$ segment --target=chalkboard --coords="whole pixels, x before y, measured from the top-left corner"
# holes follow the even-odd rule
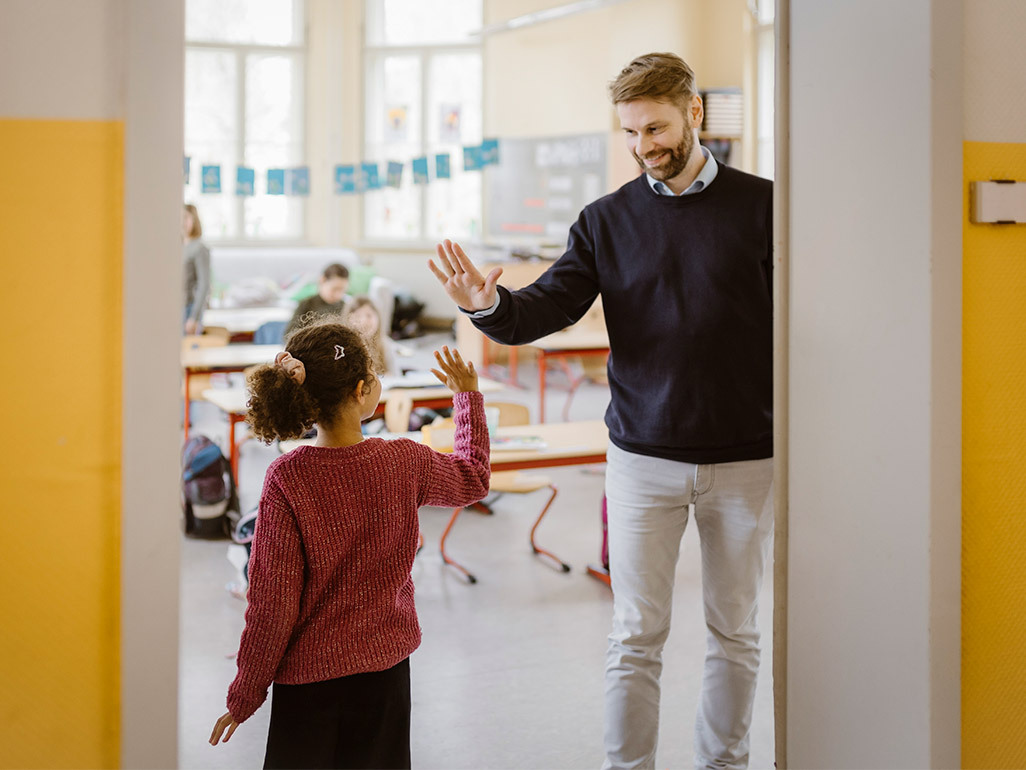
[[[487,233],[489,240],[565,244],[570,226],[583,208],[606,192],[606,175],[607,137],[603,134],[541,138],[512,138],[499,140],[499,163],[488,167],[485,177],[487,208]]]

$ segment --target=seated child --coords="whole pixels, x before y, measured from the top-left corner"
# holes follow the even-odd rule
[[[400,374],[396,361],[395,352],[391,339],[382,333],[380,314],[373,302],[366,296],[359,296],[347,308],[347,313],[343,316],[345,324],[358,331],[365,337],[371,349],[371,354],[376,358],[380,374],[395,375]]]
[[[301,326],[321,316],[328,315],[344,315],[347,310],[345,299],[349,284],[349,271],[343,264],[333,263],[325,268],[318,284],[318,292],[300,302],[285,330],[284,335],[287,336]]]

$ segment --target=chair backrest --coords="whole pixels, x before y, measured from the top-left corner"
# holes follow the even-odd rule
[[[403,433],[408,431],[413,407],[413,401],[410,395],[404,392],[398,392],[389,395],[386,400],[384,414],[385,427],[388,432],[395,433]]]
[[[485,402],[485,407],[497,407],[499,410],[499,426],[508,426],[525,425],[530,424],[530,410],[526,405],[510,402]]]
[[[253,340],[254,344],[283,344],[283,338],[285,329],[288,323],[287,321],[269,321],[262,324],[254,331]]]

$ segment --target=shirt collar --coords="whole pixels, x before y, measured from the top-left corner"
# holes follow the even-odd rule
[[[709,186],[715,178],[718,172],[718,166],[710,151],[706,147],[698,145],[706,161],[693,183],[679,195],[685,195],[699,192]],[[666,184],[646,174],[647,181],[656,193],[662,195],[674,196],[674,194]]]

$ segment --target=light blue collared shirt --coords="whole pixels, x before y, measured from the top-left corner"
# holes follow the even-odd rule
[[[718,170],[718,165],[711,153],[706,147],[700,145],[699,147],[706,161],[696,178],[690,186],[680,194],[681,196],[700,192],[709,186],[717,176]],[[664,182],[656,180],[646,173],[646,178],[651,187],[657,194],[671,196],[675,195]],[[462,311],[472,319],[482,318],[490,316],[498,309],[501,295],[497,295],[494,304],[489,308],[475,312]]]
[[[678,195],[682,196],[699,192],[711,184],[717,175],[718,171],[718,166],[710,151],[705,147],[700,145],[699,147],[706,161],[696,178],[690,186]],[[655,179],[646,173],[647,180],[652,188],[657,194],[671,196],[675,195],[665,183]]]

